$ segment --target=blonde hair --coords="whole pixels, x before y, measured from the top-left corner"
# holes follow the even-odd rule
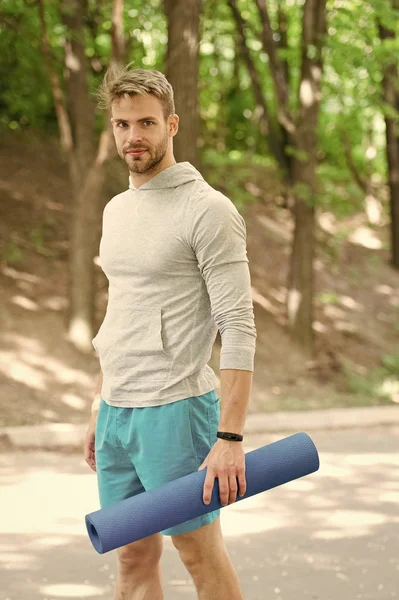
[[[98,101],[98,107],[102,109],[109,109],[114,101],[127,96],[142,95],[153,95],[158,98],[163,108],[164,117],[166,122],[170,115],[175,113],[174,96],[173,88],[166,78],[164,74],[156,70],[144,69],[128,69],[131,63],[123,67],[117,66],[113,66],[108,69],[100,86],[95,94]]]

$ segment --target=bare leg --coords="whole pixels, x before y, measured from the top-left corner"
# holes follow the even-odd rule
[[[161,574],[160,563],[158,562],[153,567],[134,566],[119,562],[118,565],[118,574],[116,582],[114,600],[163,600],[163,594],[161,580]]]
[[[244,600],[238,577],[230,558],[225,548],[221,548],[218,550],[214,549],[209,557],[200,560],[195,563],[185,565],[193,578],[198,594],[198,600],[213,600],[216,598],[219,600]]]

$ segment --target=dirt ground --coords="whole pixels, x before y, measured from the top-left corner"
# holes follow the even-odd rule
[[[338,224],[340,231],[347,230],[347,237],[334,255],[329,248],[334,240],[319,229],[320,242],[315,263],[315,323],[317,362],[307,363],[288,336],[284,308],[292,226],[289,211],[280,206],[272,187],[266,178],[261,186],[257,181],[256,200],[241,212],[247,223],[247,245],[252,284],[256,327],[258,334],[254,377],[249,412],[365,405],[399,402],[397,395],[384,399],[351,393],[343,365],[350,365],[351,372],[365,376],[379,364],[384,355],[397,353],[398,339],[399,273],[389,266],[389,225],[368,227],[365,215],[357,215]],[[0,146],[0,188],[2,212],[0,220],[0,300],[2,309],[0,315],[0,392],[1,402],[0,427],[48,422],[84,422],[88,418],[99,367],[95,353],[85,355],[75,350],[66,337],[66,305],[68,278],[68,229],[71,201],[66,168],[55,140],[40,142],[25,134],[13,133]],[[103,203],[122,190],[127,176],[121,162],[110,167]],[[107,281],[100,268],[96,266],[97,318],[100,326],[105,311],[107,294]],[[210,364],[218,376],[220,339],[218,334]],[[321,294],[335,295],[335,301],[328,303],[322,301]]]

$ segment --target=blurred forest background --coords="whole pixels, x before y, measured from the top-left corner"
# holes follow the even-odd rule
[[[96,107],[95,93],[109,65],[116,63],[163,71],[174,88],[180,129],[174,143],[176,161],[191,161],[210,184],[227,195],[245,218],[256,324],[258,334],[254,378],[249,412],[322,408],[399,403],[399,92],[397,58],[399,54],[399,0],[136,0],[125,3],[121,0],[3,0],[0,11],[0,184],[1,403],[0,426],[55,422],[83,422],[88,419],[100,365],[91,343],[105,314],[108,282],[98,262],[103,207],[113,196],[128,188],[128,171],[115,150],[108,115]],[[218,334],[210,364],[218,375],[220,342]]]

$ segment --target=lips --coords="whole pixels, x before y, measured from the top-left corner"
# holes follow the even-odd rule
[[[135,157],[141,156],[143,154],[148,150],[145,149],[138,149],[134,150],[129,150],[127,153]]]

